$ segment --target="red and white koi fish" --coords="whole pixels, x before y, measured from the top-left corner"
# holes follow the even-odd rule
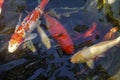
[[[0,15],[2,11],[2,7],[4,3],[4,0],[0,0]]]
[[[70,37],[70,36],[66,30],[60,22],[54,18],[46,14],[44,14],[44,17],[46,21],[48,30],[52,37],[56,40],[63,50],[64,51],[68,54],[70,54],[74,52],[74,45],[71,38]]]
[[[49,0],[41,0],[41,3],[30,13],[24,18],[23,23],[22,21],[21,23],[19,18],[19,22],[17,26],[16,27],[15,31],[12,36],[9,42],[8,51],[11,53],[15,51],[20,45],[22,43],[26,41],[34,39],[37,35],[38,34],[33,33],[31,34],[32,31],[37,27],[40,22],[39,23],[39,19],[43,13],[43,11]]]
[[[74,63],[87,63],[87,65],[91,68],[95,67],[93,66],[94,62],[93,64],[94,61],[93,60],[97,57],[103,57],[104,53],[105,52],[111,48],[115,46],[120,43],[120,37],[117,38],[112,40],[100,42],[94,45],[87,48],[83,48],[83,49],[79,51],[71,57],[71,62]]]
[[[115,38],[115,34],[118,30],[118,27],[114,27],[110,29],[111,30],[107,32],[103,39],[103,41],[110,40],[110,39],[114,39]]]

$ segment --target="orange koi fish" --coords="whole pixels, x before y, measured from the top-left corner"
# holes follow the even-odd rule
[[[106,32],[108,33],[104,36],[103,41],[110,40],[110,39],[114,39],[115,38],[115,34],[118,30],[118,27],[115,27],[111,28],[109,32]]]
[[[44,17],[46,21],[48,30],[52,37],[56,40],[63,50],[64,51],[68,54],[70,54],[74,52],[74,45],[71,38],[70,37],[70,36],[66,30],[60,22],[54,18],[46,14],[44,14]]]
[[[20,22],[20,18],[19,17],[19,21],[16,27],[15,31],[12,36],[9,42],[8,49],[9,52],[12,53],[20,46],[20,44],[26,41],[34,39],[37,35],[38,34],[33,33],[31,34],[32,31],[40,24],[39,19],[41,16],[45,7],[47,4],[49,0],[41,0],[41,3],[30,13],[24,18],[23,22]]]
[[[2,11],[2,7],[4,3],[4,0],[0,0],[0,15]]]

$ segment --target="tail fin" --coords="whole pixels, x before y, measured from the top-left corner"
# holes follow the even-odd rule
[[[116,38],[120,43],[120,36],[117,38]]]
[[[39,5],[40,10],[43,11],[46,5],[48,4],[49,0],[41,0],[41,3]]]

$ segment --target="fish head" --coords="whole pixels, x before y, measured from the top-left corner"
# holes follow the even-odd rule
[[[71,57],[70,61],[75,64],[76,63],[82,63],[86,62],[86,59],[80,54],[82,53],[77,53],[75,54]]]
[[[11,53],[12,53],[17,50],[17,49],[20,45],[22,42],[21,40],[22,38],[16,35],[13,35],[10,40],[9,43],[8,48],[8,52]]]
[[[11,53],[15,52],[20,45],[21,43],[15,40],[10,40],[9,43],[8,48],[8,52]]]
[[[9,53],[13,53],[15,51],[17,51],[15,50],[19,47],[20,43],[14,40],[10,40],[9,43],[8,47],[8,51]]]

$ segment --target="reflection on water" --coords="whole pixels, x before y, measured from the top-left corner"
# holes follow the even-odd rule
[[[73,65],[75,64],[70,63],[69,58],[70,60],[71,55],[66,55],[57,44],[55,40],[51,37],[49,33],[45,30],[46,33],[50,39],[52,46],[50,49],[46,49],[46,48],[41,42],[39,35],[36,39],[32,40],[33,44],[32,46],[36,52],[37,53],[32,52],[29,47],[21,47],[24,45],[21,45],[19,49],[14,53],[13,54],[9,54],[7,50],[8,42],[12,33],[13,33],[16,25],[17,24],[20,13],[23,13],[22,19],[27,15],[26,11],[30,11],[36,7],[38,3],[37,4],[37,0],[33,1],[34,0],[5,0],[5,3],[3,7],[3,11],[1,16],[0,17],[0,79],[5,80],[11,79],[12,80],[17,79],[24,80],[28,79],[29,80],[37,79],[48,80],[97,80],[107,80],[108,78],[114,80],[120,79],[119,77],[115,77],[119,75],[120,61],[119,57],[120,55],[119,53],[120,51],[119,47],[115,47],[110,50],[106,52],[106,56],[95,61],[95,67],[94,69],[90,69],[85,65],[87,64],[79,64]],[[86,0],[76,0],[78,1],[70,0],[69,2],[65,0],[50,0],[49,4],[48,5],[45,10],[48,14],[54,17],[58,18],[58,19],[65,27],[69,33],[73,40],[76,48],[75,52],[81,49],[86,46],[90,46],[96,43],[101,41],[106,33],[115,25],[119,27],[119,18],[117,17],[120,17],[118,10],[114,9],[118,9],[119,5],[118,4],[116,8],[115,5],[120,1],[118,0],[113,4],[109,5],[113,9],[109,9],[107,5],[101,1],[102,2],[95,2],[98,0],[89,0],[87,5],[85,7]],[[85,39],[82,39],[82,37],[75,39],[77,36],[81,35],[90,28],[93,22],[96,22],[97,25],[96,30],[97,34],[95,36],[89,37]],[[42,24],[46,25],[44,20],[45,19],[41,18],[41,24]],[[104,15],[104,11],[101,11],[105,8],[108,12],[107,11]],[[34,32],[38,33],[36,29]],[[92,3],[97,3],[95,4]],[[33,54],[38,54],[36,55]]]

